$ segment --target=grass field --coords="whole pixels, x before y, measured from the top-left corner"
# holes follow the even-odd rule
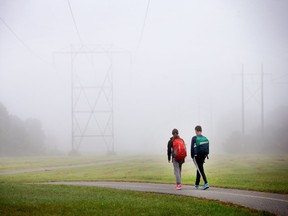
[[[85,163],[93,163],[101,161],[114,160],[118,157],[100,157],[90,156],[80,157],[74,156],[76,157],[69,157],[63,156],[59,157],[55,156],[53,157],[7,157],[1,158],[0,156],[0,173],[1,171],[12,170],[16,170],[29,168],[46,167],[60,166],[67,165],[75,165]]]
[[[288,193],[288,155],[276,155],[272,156],[256,155],[245,156],[237,155],[230,156],[224,155],[211,156],[206,162],[205,165],[207,177],[210,185],[216,187],[244,189],[280,193]],[[128,181],[150,182],[171,183],[175,183],[172,164],[168,164],[166,157],[140,157],[113,157],[108,160],[119,160],[122,162],[103,166],[90,166],[78,168],[71,168],[49,171],[0,176],[0,181],[3,180],[11,182],[23,182],[27,183],[32,182],[78,180],[105,180]],[[95,157],[91,157],[62,158],[64,157],[50,159],[48,158],[34,158],[29,161],[29,158],[19,159],[7,161],[4,159],[0,159],[1,170],[14,169],[20,169],[30,167],[37,167],[42,166],[46,167],[60,165],[66,165],[95,162],[104,160],[104,158]],[[196,169],[191,160],[187,160],[183,167],[183,184],[193,184],[195,180]]]
[[[35,185],[3,183],[0,184],[0,215],[99,215],[103,216],[108,215],[123,215],[127,216],[132,215],[183,215],[233,215],[237,216],[244,215],[272,215],[266,212],[258,211],[223,203],[216,201],[212,201],[196,198],[138,192],[116,190],[93,187],[63,186],[57,185]]]
[[[191,215],[195,214],[200,215],[269,215],[269,213],[257,211],[215,201],[211,201],[195,198],[116,190],[91,187],[24,184],[28,183],[50,181],[105,180],[174,183],[173,168],[167,161],[166,156],[150,157],[122,157],[109,157],[108,160],[116,160],[122,162],[101,166],[90,166],[78,168],[68,168],[56,170],[6,175],[0,175],[0,215]],[[232,156],[218,155],[210,157],[205,164],[207,176],[211,186],[235,188],[265,191],[281,193],[288,193],[288,155],[267,156],[259,155],[244,156],[236,155]],[[46,157],[22,158],[0,158],[0,171],[24,169],[34,167],[50,167],[88,163],[107,160],[105,157],[87,156],[83,157],[56,157],[50,158]],[[191,160],[187,160],[183,168],[183,184],[193,184],[196,170]]]

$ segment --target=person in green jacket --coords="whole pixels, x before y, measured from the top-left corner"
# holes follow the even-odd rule
[[[195,187],[197,189],[199,188],[200,178],[201,176],[205,184],[201,187],[201,189],[205,190],[209,188],[209,186],[206,175],[204,170],[204,166],[205,160],[209,153],[209,142],[207,138],[202,135],[202,127],[200,126],[196,126],[195,129],[196,136],[192,136],[191,147],[191,157],[197,169]]]

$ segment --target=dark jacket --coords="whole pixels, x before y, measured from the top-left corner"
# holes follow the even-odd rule
[[[201,136],[203,135],[192,136],[191,145],[191,156],[192,160],[195,156],[200,155],[196,153],[198,152],[195,152],[196,148],[194,148],[194,146],[196,143],[196,142],[197,136]]]
[[[167,147],[167,151],[168,161],[172,160],[171,159],[171,153],[173,158],[173,138],[172,136],[168,142]]]

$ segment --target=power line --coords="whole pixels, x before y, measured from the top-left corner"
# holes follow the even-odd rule
[[[141,31],[139,40],[137,46],[135,56],[135,58],[137,54],[141,43],[143,38],[145,28],[146,24],[147,16],[148,18],[148,13],[150,5],[150,0],[148,0],[145,14],[144,20]]]
[[[78,28],[76,23],[74,15],[72,9],[71,5],[69,0],[67,0],[69,8],[71,14],[75,29],[77,33],[80,43],[82,44],[82,39]]]
[[[0,17],[0,20],[5,26],[13,35],[22,45],[23,46],[35,57],[37,58],[44,63],[50,65],[50,63],[49,63],[38,54],[31,49],[16,33],[8,24],[4,19]]]
[[[34,53],[36,52],[33,52],[27,44],[14,32],[16,31],[12,31],[14,30],[6,23],[4,19],[0,17],[1,22],[2,22],[6,27],[14,36],[25,48],[35,56],[40,57]]]
[[[286,83],[288,82],[275,82],[281,80],[282,81],[286,78],[287,78],[288,74],[288,73],[282,73],[281,75],[271,80],[273,81],[270,81],[274,84],[275,83],[277,84],[282,83]]]
[[[57,75],[57,79],[61,81],[63,81],[63,79],[59,77],[58,73],[53,65],[50,64],[47,60],[43,58],[35,52],[20,38],[16,33],[8,24],[4,19],[0,17],[1,22],[5,25],[5,26],[14,36],[22,45],[23,46],[35,57],[41,61],[43,63],[50,67],[55,71]]]

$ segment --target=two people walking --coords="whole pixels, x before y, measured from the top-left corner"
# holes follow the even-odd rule
[[[206,157],[208,157],[209,151],[209,142],[206,137],[202,135],[202,126],[195,126],[195,132],[196,136],[193,136],[191,142],[191,157],[196,167],[196,180],[194,185],[197,190],[199,187],[201,176],[205,184],[200,188],[204,190],[209,188],[209,186],[204,169],[204,165]],[[172,129],[172,136],[168,142],[167,149],[168,162],[170,163],[172,158],[174,170],[174,174],[176,178],[176,189],[181,191],[182,187],[181,182],[181,177],[182,165],[184,164],[186,155],[186,148],[184,140],[179,136],[179,131],[176,129]]]

